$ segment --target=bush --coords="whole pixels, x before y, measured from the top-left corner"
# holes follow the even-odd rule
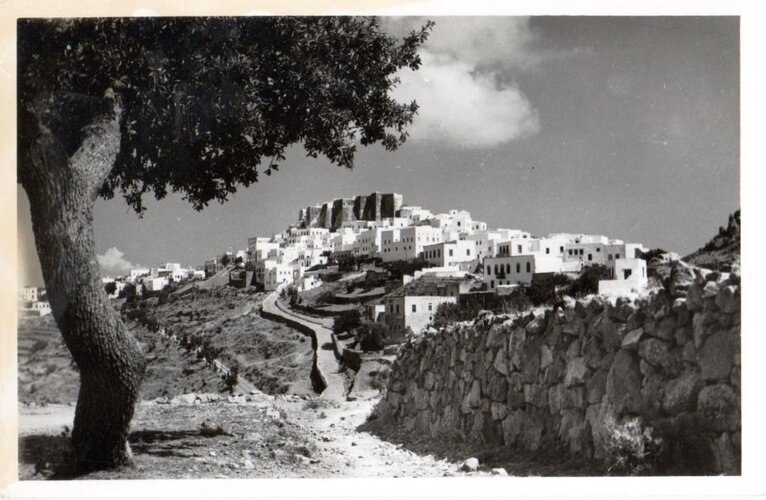
[[[349,311],[344,311],[341,315],[336,317],[333,324],[333,333],[338,334],[345,332],[349,332],[361,325],[361,316],[358,310],[354,309]]]
[[[598,284],[600,280],[606,280],[611,278],[611,274],[606,266],[597,264],[585,268],[577,279],[572,282],[568,289],[567,293],[573,297],[581,297],[592,294],[598,293]]]
[[[605,442],[605,456],[608,474],[621,475],[630,475],[635,476],[653,474],[656,470],[656,463],[665,448],[665,443],[663,439],[657,436],[651,427],[644,427],[638,418],[629,419],[619,424],[612,416],[605,418],[604,424],[607,434]]]
[[[389,345],[401,343],[406,339],[406,332],[397,332],[387,325],[383,323],[366,322],[357,329],[357,338],[360,347],[364,352],[375,351],[380,351]]]
[[[229,368],[229,372],[225,375],[224,379],[224,383],[227,390],[232,394],[238,382],[239,365],[235,363]]]
[[[545,305],[556,305],[563,302],[562,291],[566,289],[570,285],[571,281],[569,277],[563,274],[554,274],[551,276],[544,276],[537,279],[533,279],[532,283],[527,287],[525,292],[532,305],[536,306]],[[596,280],[596,290],[598,286],[598,282]]]
[[[107,283],[104,286],[106,293],[111,296],[112,295],[116,292],[117,288],[116,282],[112,281]]]
[[[414,275],[415,272],[431,266],[431,264],[426,260],[422,258],[416,258],[411,260],[401,261],[395,261],[382,264],[390,273],[390,279],[395,280],[401,280],[404,275]]]

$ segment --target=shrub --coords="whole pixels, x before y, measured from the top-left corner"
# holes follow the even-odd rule
[[[597,264],[585,268],[577,279],[572,282],[568,289],[567,293],[571,296],[576,297],[580,297],[598,293],[598,286],[599,280],[611,279],[611,275],[608,268],[603,265]]]
[[[431,265],[428,261],[422,258],[414,258],[416,259],[389,262],[382,265],[389,271],[391,280],[401,280],[404,275],[413,275],[417,271],[430,267]]]
[[[354,309],[348,311],[344,311],[341,315],[336,317],[333,324],[333,333],[338,334],[351,331],[361,325],[361,316],[358,310]]]
[[[229,368],[229,372],[225,375],[224,379],[224,383],[227,390],[232,394],[238,382],[239,365],[235,363]]]
[[[532,283],[527,287],[525,292],[532,305],[536,306],[545,305],[556,305],[562,303],[562,291],[566,289],[570,285],[571,281],[569,277],[563,274],[554,274],[550,276],[544,276],[537,279],[533,279]],[[598,281],[596,281],[596,291],[598,287]]]
[[[406,332],[396,331],[384,323],[365,322],[357,329],[357,338],[360,347],[364,352],[375,351],[379,351],[383,349],[388,345],[396,344],[405,341]]]
[[[108,295],[112,295],[116,292],[117,288],[116,282],[112,281],[107,283],[104,286],[105,290]]]
[[[663,451],[665,446],[664,440],[656,435],[652,427],[644,427],[639,418],[629,419],[619,424],[613,417],[609,416],[604,421],[606,431],[605,450],[605,456],[608,474],[621,475],[647,475],[656,471],[656,463]]]

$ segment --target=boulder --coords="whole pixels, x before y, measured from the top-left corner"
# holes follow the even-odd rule
[[[665,340],[673,340],[676,324],[676,319],[672,316],[667,316],[659,320],[657,327],[652,335],[658,338]]]
[[[717,384],[704,387],[699,393],[697,402],[698,414],[704,419],[706,427],[712,430],[721,431],[737,431],[740,427],[740,402],[739,395],[729,386],[725,384]]]
[[[642,376],[639,366],[639,359],[635,352],[621,349],[616,354],[607,377],[606,388],[606,395],[607,401],[619,415],[626,411],[634,413],[638,413],[642,407],[642,398],[640,393],[642,381]]]
[[[474,380],[470,390],[466,397],[466,401],[465,402],[468,406],[468,408],[472,408],[474,409],[479,407],[481,394],[480,387],[480,383],[478,380]]]
[[[587,371],[587,366],[583,357],[578,357],[567,362],[565,377],[565,385],[568,387],[584,384]]]
[[[640,341],[644,334],[644,328],[636,328],[636,329],[629,331],[622,340],[621,344],[621,348],[631,350],[638,350]]]
[[[522,424],[524,417],[524,410],[517,410],[512,412],[503,420],[502,427],[504,445],[512,445],[516,444],[519,435],[522,429]]]
[[[721,288],[720,284],[715,281],[707,281],[704,286],[702,290],[702,295],[703,299],[714,298],[717,296]]]
[[[639,356],[643,359],[655,366],[659,367],[666,364],[669,351],[669,345],[667,342],[654,338],[650,338],[642,341],[639,347]]]
[[[670,381],[666,386],[662,406],[663,410],[670,414],[676,414],[688,411],[694,411],[696,404],[698,394],[702,387],[702,383],[699,375],[695,372],[687,372],[679,377]]]
[[[502,324],[496,322],[490,329],[487,335],[486,343],[486,347],[494,349],[500,347],[504,344],[506,335],[505,333],[505,329]]]
[[[527,333],[531,335],[538,335],[544,332],[546,325],[546,320],[544,314],[537,314],[531,321],[527,323],[525,328]]]
[[[488,394],[491,400],[499,402],[505,400],[507,392],[508,386],[507,382],[505,377],[492,377],[490,380]]]
[[[563,384],[558,384],[553,386],[548,389],[548,402],[549,408],[551,413],[555,415],[561,413],[564,407],[565,401],[565,397],[566,393],[565,388]]]
[[[507,471],[503,468],[495,468],[491,469],[491,474],[495,476],[508,476],[508,475]]]
[[[715,303],[720,310],[727,314],[731,314],[739,312],[740,308],[740,297],[738,288],[730,285],[722,287],[721,288],[716,296]]]
[[[740,452],[734,444],[729,433],[724,432],[718,438],[713,440],[712,445],[714,467],[716,472],[720,474],[731,475],[740,475],[741,471],[741,459]]]
[[[471,457],[467,459],[460,464],[459,470],[463,472],[474,472],[478,470],[479,466],[479,459]]]
[[[689,311],[696,312],[701,311],[703,307],[704,303],[702,295],[702,286],[695,283],[689,287],[686,298]]]
[[[537,384],[526,384],[523,389],[524,401],[528,404],[540,408],[544,408],[548,406],[547,396],[548,391],[543,387]]]
[[[701,371],[701,376],[703,380],[721,380],[728,379],[734,362],[734,355],[738,353],[738,349],[734,344],[731,334],[727,331],[718,331],[707,338],[698,353],[698,360]]]
[[[540,370],[544,370],[550,366],[553,361],[553,356],[550,348],[544,343],[541,348],[540,357]]]
[[[505,419],[509,412],[509,408],[504,404],[493,402],[490,407],[492,419],[496,421]]]
[[[509,375],[509,368],[508,364],[509,362],[508,357],[504,349],[500,348],[502,349],[498,349],[494,359],[493,365],[496,370],[500,373],[504,375]]]
[[[585,387],[586,393],[586,401],[591,404],[601,402],[606,390],[607,371],[600,369],[593,374],[587,382]]]

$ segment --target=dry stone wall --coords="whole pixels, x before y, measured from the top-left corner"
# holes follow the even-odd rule
[[[666,438],[669,457],[677,462],[677,473],[740,473],[740,288],[738,276],[699,272],[692,282],[633,301],[619,298],[615,303],[599,298],[571,303],[564,307],[514,316],[496,316],[483,312],[474,322],[457,324],[440,331],[431,330],[404,345],[400,350],[384,397],[377,409],[379,416],[397,420],[406,430],[444,437],[483,441],[492,446],[503,444],[534,450],[549,447],[590,458],[604,459],[607,434],[606,421],[611,417],[619,422],[636,417]]]

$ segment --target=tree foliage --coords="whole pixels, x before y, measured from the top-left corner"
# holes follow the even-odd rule
[[[402,68],[418,69],[421,63],[417,50],[430,33],[431,22],[399,41],[383,32],[378,19],[363,17],[286,17],[178,18],[21,19],[18,23],[19,52],[19,149],[24,155],[35,137],[35,111],[43,101],[50,112],[45,124],[60,138],[69,156],[79,147],[93,116],[109,112],[115,99],[121,104],[121,147],[114,166],[99,193],[108,199],[120,191],[134,211],[144,211],[143,196],[151,191],[158,200],[176,191],[200,210],[213,200],[224,202],[240,185],[247,186],[278,169],[289,144],[301,143],[310,157],[324,156],[339,166],[352,167],[357,144],[381,143],[388,150],[394,150],[407,139],[406,129],[417,110],[417,103],[397,103],[389,93],[399,81],[395,75]],[[26,161],[19,161],[19,179],[27,174]]]

